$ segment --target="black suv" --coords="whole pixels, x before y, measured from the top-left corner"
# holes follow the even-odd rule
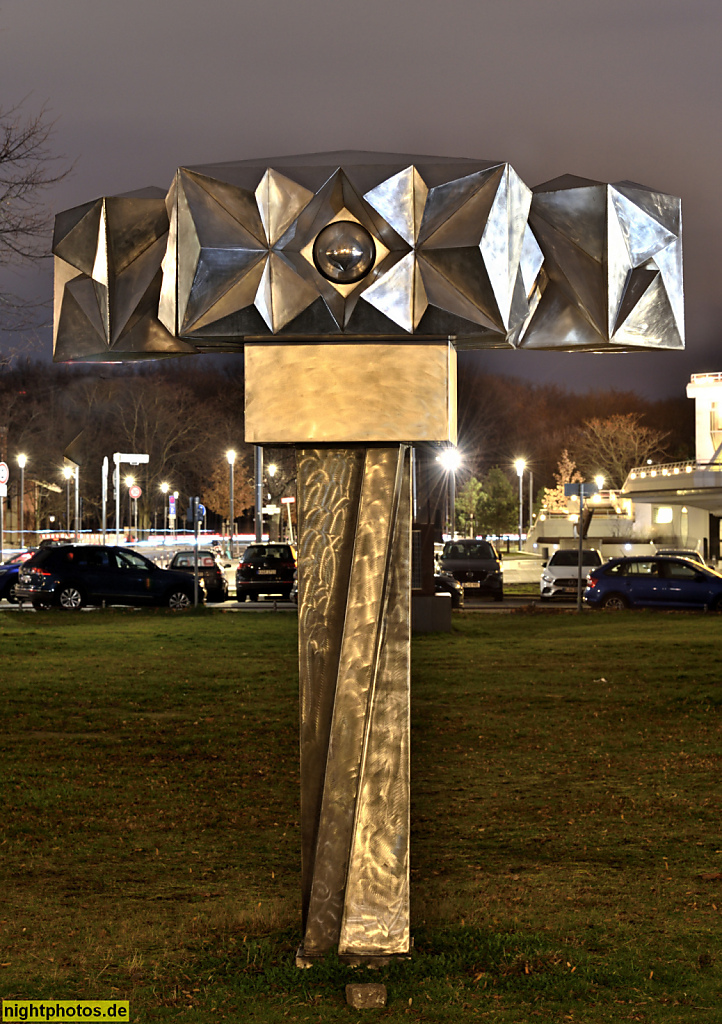
[[[185,609],[194,603],[193,582],[187,574],[162,569],[143,556],[127,548],[96,545],[64,545],[40,550],[21,566],[15,591],[16,601],[30,600],[35,608],[41,610],[57,606],[66,610],[77,610],[88,604],[164,605],[175,610]]]
[[[212,549],[198,549],[198,568],[199,578],[204,585],[207,599],[213,602],[222,602],[228,599],[228,585],[223,571],[223,567]],[[193,549],[177,551],[167,568],[171,570],[187,573],[194,577],[195,567],[195,554]]]
[[[288,599],[292,589],[294,573],[296,569],[296,558],[294,549],[288,543],[255,543],[247,547],[236,570],[236,584],[237,600],[244,601],[248,598],[256,601],[260,595],[278,596]]]
[[[469,597],[473,594],[487,594],[497,601],[503,601],[503,571],[500,557],[493,544],[486,540],[466,539],[459,539],[445,543],[441,558],[441,571],[452,576],[463,586],[465,596]]]

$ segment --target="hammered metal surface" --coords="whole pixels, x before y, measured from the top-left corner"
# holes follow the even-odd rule
[[[379,643],[376,686],[367,710],[364,747],[339,947],[339,953],[406,953],[410,946],[409,915],[409,847],[410,819],[409,753],[411,510],[409,455],[402,454],[396,472],[402,475],[394,491],[398,496],[386,565],[385,593],[380,601],[383,643]]]
[[[317,837],[345,611],[345,597],[348,587],[363,473],[364,449],[297,449],[299,547],[298,555],[300,719],[302,867],[302,921],[305,928],[314,868]]]
[[[343,952],[404,952],[408,947],[408,742],[409,658],[408,597],[410,548],[409,456],[407,445],[389,449],[366,449],[349,576],[341,570],[333,584],[334,621],[343,609],[343,626],[315,846],[307,857],[313,864],[304,935],[304,954],[322,954],[343,939]],[[302,760],[302,790],[309,793],[305,807],[313,815],[318,791],[318,751],[328,719],[310,710],[315,706],[314,687],[324,690],[326,715],[330,696],[328,672],[319,685],[313,681],[315,659],[307,654],[308,640],[323,609],[313,614],[302,608],[299,640],[302,662],[302,706],[310,713],[305,745],[314,746],[316,756]],[[301,452],[298,470],[313,470],[320,484],[339,453],[331,454],[325,473],[318,475],[319,454]],[[304,580],[304,569],[313,570],[304,554],[299,563],[299,578]],[[304,822],[304,837],[313,836],[313,825]],[[348,452],[349,464],[356,468],[358,455]],[[380,855],[379,862],[369,866],[367,857]],[[390,610],[392,597],[401,607]],[[339,499],[340,490],[326,488]]]
[[[262,444],[281,443],[395,442],[407,440],[456,441],[456,351],[448,342],[400,345],[335,343],[275,344],[247,343],[245,357],[245,441]]]

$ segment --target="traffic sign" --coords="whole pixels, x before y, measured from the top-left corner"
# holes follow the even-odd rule
[[[268,515],[272,515],[277,514],[281,512],[280,506],[274,505],[267,505],[262,508],[262,513]]]
[[[132,485],[129,489],[129,494],[130,498],[136,500],[141,497],[142,493],[142,488],[138,485]]]
[[[0,484],[6,484],[9,479],[9,470],[8,465],[4,462],[0,462]]]
[[[1,483],[0,486],[0,498],[4,498],[7,497],[7,484],[5,483]]]
[[[296,499],[295,497],[291,496],[287,497],[282,497],[280,500],[282,504],[286,504],[295,503]]]

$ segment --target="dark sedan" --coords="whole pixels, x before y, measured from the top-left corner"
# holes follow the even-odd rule
[[[722,575],[686,558],[666,556],[615,558],[589,573],[583,599],[592,607],[615,610],[642,607],[662,609],[706,609],[714,611],[722,611]]]
[[[162,569],[140,554],[126,548],[95,545],[66,545],[41,549],[21,567],[15,593],[18,601],[30,600],[37,610],[58,607],[65,610],[77,610],[88,604],[163,605],[176,610],[188,608],[194,601],[193,582],[187,574]]]

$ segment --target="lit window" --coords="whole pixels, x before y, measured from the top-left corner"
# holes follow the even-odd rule
[[[654,522],[657,524],[669,524],[673,522],[673,511],[672,507],[662,506],[654,508]]]

